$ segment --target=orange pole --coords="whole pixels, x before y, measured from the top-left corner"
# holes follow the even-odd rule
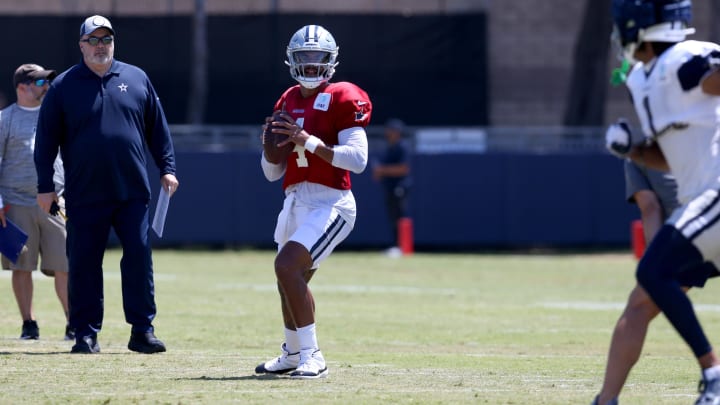
[[[413,225],[412,219],[408,217],[404,217],[399,219],[397,224],[398,230],[398,245],[403,255],[411,255],[414,250]]]
[[[640,259],[644,253],[646,247],[646,243],[644,235],[644,232],[641,220],[634,220],[631,224],[631,237],[632,249],[634,253],[635,258]]]

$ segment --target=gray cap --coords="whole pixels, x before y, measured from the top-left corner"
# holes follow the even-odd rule
[[[105,28],[109,30],[111,34],[115,35],[115,33],[109,20],[102,16],[98,15],[94,15],[87,18],[80,27],[80,37],[91,34],[94,31],[100,28]]]

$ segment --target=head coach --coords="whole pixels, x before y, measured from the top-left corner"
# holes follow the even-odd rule
[[[173,143],[160,101],[146,73],[137,67],[114,59],[116,32],[107,18],[96,15],[87,18],[80,26],[79,46],[83,60],[61,74],[53,81],[43,102],[39,115],[34,156],[38,177],[38,203],[47,212],[57,197],[53,183],[53,163],[59,147],[64,162],[67,227],[67,251],[69,262],[68,292],[70,308],[69,322],[76,332],[76,341],[71,353],[96,353],[100,351],[97,336],[102,327],[104,309],[103,284],[103,257],[111,228],[116,232],[123,251],[120,264],[122,284],[123,307],[126,321],[132,326],[128,349],[143,353],[165,352],[165,344],[154,335],[153,321],[156,315],[153,268],[149,237],[148,205],[150,198],[150,186],[146,163],[146,147],[159,170],[161,187],[172,196],[178,186]]]

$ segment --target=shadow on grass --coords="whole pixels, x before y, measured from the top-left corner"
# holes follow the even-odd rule
[[[130,351],[119,352],[117,351],[103,351],[96,353],[86,353],[82,352],[76,353],[72,353],[70,349],[63,351],[36,351],[32,352],[28,351],[0,351],[0,356],[17,355],[72,355],[72,357],[92,357],[110,355],[118,356],[116,355],[141,356],[155,356],[160,357],[161,353],[152,353],[148,354],[144,353],[138,353]]]
[[[175,378],[175,380],[182,381],[180,380],[203,381],[231,381],[254,380],[260,380],[258,381],[266,380],[289,379],[287,376],[284,376],[272,374],[255,374],[251,375],[232,377],[214,377],[204,376],[192,378]]]
[[[61,351],[45,352],[13,351],[15,352],[0,352],[0,356],[17,355],[63,355],[70,354],[69,350],[65,351]]]

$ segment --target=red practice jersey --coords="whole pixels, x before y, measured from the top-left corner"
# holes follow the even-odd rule
[[[366,127],[369,123],[373,106],[366,92],[354,84],[348,82],[326,83],[320,87],[320,92],[312,97],[302,98],[299,84],[294,86],[285,91],[275,105],[275,110],[284,109],[306,132],[319,138],[329,147],[339,144],[338,133],[342,130],[354,127]],[[312,153],[307,152],[304,147],[296,145],[293,151],[288,157],[286,171],[282,188],[305,181],[322,184],[332,188],[346,190],[351,188],[349,171],[334,166]]]

